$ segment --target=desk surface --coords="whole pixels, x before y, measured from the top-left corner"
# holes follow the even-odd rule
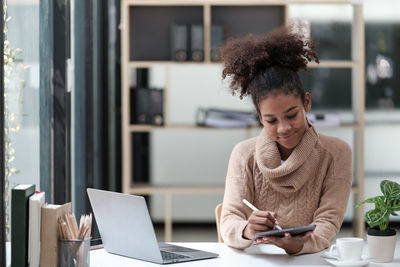
[[[314,267],[331,266],[320,256],[322,252],[313,254],[297,256],[289,256],[281,249],[271,245],[261,245],[253,246],[243,251],[231,248],[222,243],[171,243],[178,245],[218,253],[220,257],[213,259],[195,261],[183,263],[178,263],[174,265],[179,267],[192,266],[210,267],[219,266],[227,266],[231,267],[240,266],[261,266],[265,267],[270,266],[307,266]],[[116,267],[122,266],[126,267],[133,266],[163,266],[160,265],[123,257],[105,252],[104,249],[90,251],[90,267],[107,267],[111,266]],[[395,255],[395,259],[390,263],[369,263],[368,267],[391,267],[400,266],[400,240],[398,240]],[[368,254],[366,246],[363,254]]]

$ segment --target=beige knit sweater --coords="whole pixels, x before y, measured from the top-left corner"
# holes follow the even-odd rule
[[[263,130],[259,136],[239,143],[234,148],[229,163],[226,181],[221,221],[221,233],[225,243],[230,246],[237,248],[245,248],[251,245],[252,241],[242,237],[242,233],[252,212],[241,200],[245,198],[250,201],[260,210],[275,211],[278,215],[278,220],[282,228],[298,226],[313,223],[317,225],[313,235],[304,245],[303,249],[298,254],[313,253],[329,247],[330,243],[340,229],[350,193],[352,180],[352,155],[350,147],[344,142],[339,139],[318,134],[313,126],[309,126],[306,130],[302,139],[287,160],[282,164],[277,144]]]

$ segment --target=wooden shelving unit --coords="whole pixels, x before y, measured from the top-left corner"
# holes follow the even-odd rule
[[[291,16],[288,7],[293,4],[311,4],[324,5],[328,4],[351,5],[353,12],[351,42],[351,60],[321,60],[320,64],[309,64],[311,68],[351,69],[352,107],[355,122],[328,129],[351,129],[354,133],[354,175],[352,192],[354,197],[354,204],[364,199],[364,113],[365,109],[364,58],[364,26],[362,1],[340,0],[333,1],[315,0],[252,0],[248,1],[240,0],[233,1],[219,0],[197,0],[193,1],[181,0],[170,1],[158,0],[123,0],[121,4],[121,19],[122,71],[122,160],[123,166],[122,187],[124,193],[151,195],[160,194],[165,196],[165,241],[171,241],[172,234],[171,196],[177,194],[223,194],[223,185],[209,185],[161,186],[132,184],[132,167],[130,163],[132,159],[132,145],[131,134],[137,132],[158,131],[168,129],[173,129],[186,131],[195,130],[219,130],[215,128],[199,127],[192,125],[173,125],[169,123],[168,88],[169,80],[164,91],[164,126],[142,125],[130,125],[130,118],[129,71],[134,68],[148,68],[154,66],[164,66],[167,73],[170,66],[179,65],[222,64],[211,60],[210,52],[211,44],[211,23],[230,23],[236,27],[231,32],[234,36],[246,33],[260,33],[268,31],[277,26],[289,25]],[[159,36],[161,31],[165,31],[168,20],[172,21],[170,16],[174,15],[185,21],[201,22],[204,30],[204,61],[198,62],[180,62],[170,61],[166,50],[150,58],[146,58],[146,53],[151,53],[152,43],[159,48],[160,44]],[[363,215],[363,209],[355,209],[353,217],[354,235],[363,237],[365,233]],[[247,25],[237,16],[243,16],[243,19],[261,21],[266,20],[262,27],[257,27],[249,21]],[[147,22],[151,20],[152,36],[146,35],[139,27],[145,27]],[[238,131],[247,131],[247,136],[251,137],[251,131],[255,128],[237,128]],[[160,15],[160,23],[150,15],[163,14],[164,9],[169,16]],[[237,31],[238,26],[234,21],[240,21],[244,26]],[[144,44],[149,47],[139,47]],[[163,43],[168,43],[166,38]],[[265,13],[269,15],[262,16]]]

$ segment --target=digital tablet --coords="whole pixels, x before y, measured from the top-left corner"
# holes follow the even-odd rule
[[[317,227],[316,226],[315,224],[309,224],[311,225],[293,227],[280,230],[273,230],[262,232],[256,233],[255,238],[256,239],[260,238],[264,236],[269,236],[284,237],[284,235],[287,231],[288,232],[293,236],[300,235],[313,230]]]

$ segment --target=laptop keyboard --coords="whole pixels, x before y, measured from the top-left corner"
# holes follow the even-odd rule
[[[173,253],[164,251],[161,250],[161,253],[163,260],[169,261],[171,260],[175,260],[185,258],[191,258],[188,256],[186,256]]]

